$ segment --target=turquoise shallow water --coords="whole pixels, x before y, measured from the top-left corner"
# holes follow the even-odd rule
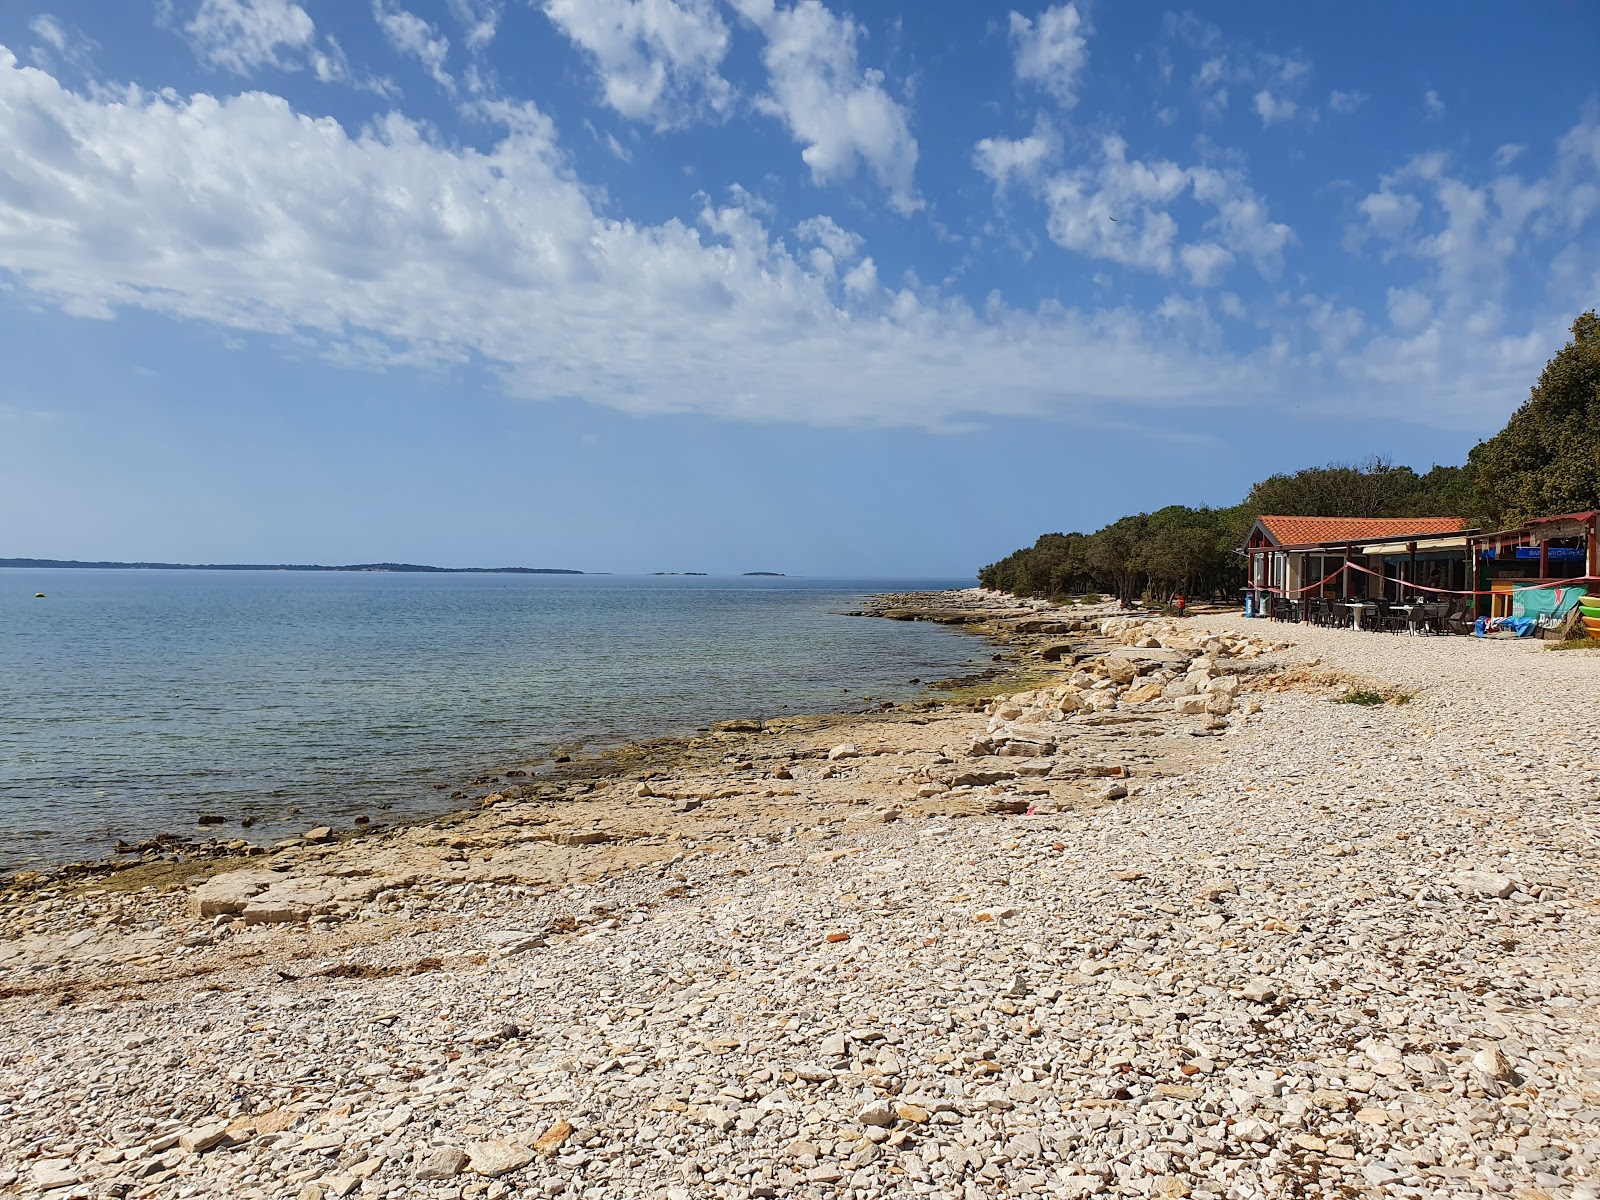
[[[690,730],[714,718],[835,710],[862,695],[903,699],[919,691],[907,681],[966,673],[990,658],[983,642],[939,626],[839,617],[873,591],[970,586],[971,580],[918,581],[0,569],[0,868],[108,854],[115,837],[134,840],[163,832],[195,835],[200,812],[223,813],[229,823],[209,832],[239,837],[241,817],[255,818],[247,836],[269,840],[316,824],[440,811],[450,805],[432,785],[459,786],[475,774],[503,770],[579,739],[593,744]]]

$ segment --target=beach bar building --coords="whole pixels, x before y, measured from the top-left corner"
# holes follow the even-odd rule
[[[1520,527],[1470,537],[1470,560],[1474,565],[1474,589],[1486,603],[1478,611],[1492,617],[1513,616],[1516,591],[1530,587],[1559,588],[1564,582],[1581,579],[1600,580],[1600,510],[1533,518]]]
[[[1263,515],[1255,521],[1243,550],[1247,559],[1247,596],[1255,613],[1274,615],[1283,604],[1310,598],[1346,600],[1385,597],[1398,601],[1406,583],[1465,592],[1470,578],[1469,537],[1477,533],[1462,516],[1439,516],[1390,518],[1322,517]]]

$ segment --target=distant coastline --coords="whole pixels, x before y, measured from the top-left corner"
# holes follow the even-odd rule
[[[183,563],[60,560],[38,558],[0,558],[0,568],[194,570],[395,573],[461,573],[582,575],[583,571],[570,569],[514,567],[479,567],[453,568],[403,563],[374,563],[339,565],[290,564],[187,564]]]

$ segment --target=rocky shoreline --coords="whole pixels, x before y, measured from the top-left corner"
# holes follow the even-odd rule
[[[1591,725],[1485,732],[1478,705],[1580,701],[1600,686],[1600,659],[1462,639],[1394,638],[1206,616],[1179,622],[1039,607],[973,591],[878,605],[876,616],[966,623],[1005,644],[1001,675],[914,704],[832,716],[724,722],[700,738],[628,747],[571,763],[545,779],[499,780],[472,811],[360,838],[303,840],[246,860],[53,877],[7,892],[0,958],[0,1189],[24,1196],[540,1196],[1483,1195],[1592,1196],[1600,1097],[1597,926],[1600,747]],[[1354,681],[1398,702],[1373,708],[1333,703]]]

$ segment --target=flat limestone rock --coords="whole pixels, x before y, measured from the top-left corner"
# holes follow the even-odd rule
[[[467,1165],[470,1157],[463,1151],[454,1147],[442,1147],[429,1155],[421,1164],[416,1173],[415,1178],[420,1181],[440,1181],[455,1178]]]
[[[1161,665],[1180,665],[1189,662],[1192,656],[1188,651],[1166,648],[1147,648],[1127,646],[1113,648],[1104,655],[1108,663],[1114,661],[1136,664]]]
[[[284,879],[252,898],[241,910],[246,925],[302,922],[307,920],[317,911],[332,901],[333,893],[331,889],[321,886],[325,881],[319,879],[309,880]]]
[[[69,1158],[40,1159],[34,1163],[32,1169],[32,1178],[34,1186],[46,1191],[73,1186],[80,1182],[81,1176]]]
[[[250,899],[284,878],[281,874],[259,870],[240,870],[216,875],[199,885],[190,896],[190,910],[192,915],[203,918],[209,918],[221,915],[239,915]]]
[[[502,1139],[496,1139],[485,1142],[471,1144],[466,1148],[471,1168],[478,1175],[493,1178],[515,1171],[533,1161],[534,1155],[530,1149],[520,1143]]]

